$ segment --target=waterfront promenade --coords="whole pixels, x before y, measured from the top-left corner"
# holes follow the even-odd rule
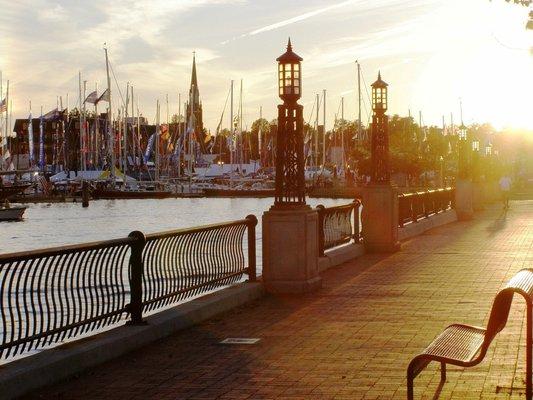
[[[406,367],[411,358],[419,352],[446,326],[454,322],[484,325],[497,290],[520,269],[533,266],[533,201],[512,202],[510,210],[504,215],[498,203],[477,214],[474,221],[453,223],[429,231],[404,243],[401,251],[391,255],[367,255],[323,273],[323,290],[304,296],[268,296],[231,312],[89,371],[70,381],[33,393],[28,399],[393,399],[406,399]],[[523,299],[516,297],[507,326],[495,340],[483,363],[467,370],[451,366],[439,399],[523,399],[525,360],[525,317]],[[434,399],[440,376],[435,364],[429,367],[415,380],[415,398]],[[227,337],[260,338],[254,345],[223,345],[219,342]]]

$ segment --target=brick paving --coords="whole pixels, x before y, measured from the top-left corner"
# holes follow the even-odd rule
[[[323,289],[316,293],[304,296],[269,296],[87,372],[67,382],[33,393],[28,399],[380,399],[406,399],[406,367],[411,358],[420,351],[447,325],[456,322],[484,325],[496,292],[517,270],[533,266],[533,201],[513,202],[506,216],[495,206],[478,215],[475,221],[453,223],[433,230],[404,243],[402,251],[392,255],[367,255],[324,273]],[[440,377],[437,365],[431,365],[415,380],[415,397],[425,399],[523,399],[525,359],[525,317],[523,300],[516,297],[507,326],[494,341],[484,361],[478,366],[467,369],[450,366],[447,381],[439,394],[438,385]],[[262,339],[255,345],[220,345],[220,341],[228,337],[254,337]]]

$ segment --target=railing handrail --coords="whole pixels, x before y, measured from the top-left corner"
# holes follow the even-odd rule
[[[399,205],[398,222],[398,226],[403,227],[405,223],[416,222],[422,218],[427,218],[431,215],[441,212],[454,207],[453,191],[454,187],[430,189],[423,191],[418,191],[407,193],[400,193],[398,196]]]
[[[330,207],[326,207],[322,205],[318,205],[316,208],[318,215],[318,248],[320,256],[324,256],[325,250],[340,245],[348,243],[352,239],[359,242],[359,216],[358,211],[361,204],[361,199],[354,199],[351,203]],[[349,235],[345,232],[343,237],[326,242],[325,226],[326,224],[326,217],[340,213],[346,213],[351,214],[353,209],[354,214],[352,218],[348,215],[348,222],[350,229]],[[351,233],[352,227],[353,229],[353,234]],[[353,226],[352,225],[352,220],[353,218]]]
[[[0,360],[5,353],[6,358],[51,345],[116,324],[126,316],[129,324],[142,324],[144,315],[238,281],[247,273],[249,281],[256,281],[256,244],[255,231],[258,220],[253,214],[244,219],[148,234],[137,231],[131,232],[128,237],[0,255],[0,297],[8,312],[0,314]],[[246,253],[244,241],[248,244]]]
[[[130,245],[136,240],[128,236],[123,238],[117,238],[99,241],[52,247],[27,251],[0,254],[0,263],[12,261],[21,261],[38,257],[48,257],[61,255],[69,253],[101,249],[125,244]]]
[[[204,231],[212,230],[227,227],[243,225],[247,225],[250,224],[250,219],[244,218],[246,219],[236,220],[226,222],[210,224],[202,225],[197,227],[189,228],[182,228],[178,229],[146,234],[145,235],[147,241],[173,236],[176,236],[184,234],[189,234]]]

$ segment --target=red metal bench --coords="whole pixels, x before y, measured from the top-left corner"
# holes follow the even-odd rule
[[[493,339],[506,325],[514,293],[518,293],[524,297],[527,305],[527,329],[526,364],[526,400],[532,400],[532,367],[532,329],[533,269],[525,269],[516,274],[502,290],[495,297],[488,323],[486,328],[460,324],[454,324],[447,327],[422,353],[418,355],[410,362],[407,372],[407,400],[413,400],[414,396],[413,385],[415,377],[432,361],[441,362],[441,385],[446,381],[446,364],[469,367],[479,364],[483,359]]]

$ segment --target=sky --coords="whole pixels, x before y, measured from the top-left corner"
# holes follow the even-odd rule
[[[416,118],[421,110],[423,123],[441,125],[443,116],[447,125],[453,112],[455,123],[459,121],[459,103],[461,98],[465,123],[490,122],[497,128],[513,127],[533,129],[533,30],[525,31],[528,9],[499,0],[140,0],[90,1],[0,0],[0,69],[3,74],[3,93],[9,78],[14,118],[28,117],[30,99],[33,115],[55,108],[58,96],[62,96],[64,106],[68,92],[71,109],[78,103],[78,72],[87,81],[88,91],[107,86],[103,46],[106,42],[115,77],[124,96],[127,81],[132,84],[142,114],[154,122],[157,98],[162,102],[162,121],[166,119],[165,97],[168,93],[170,114],[178,113],[178,92],[184,102],[188,95],[193,50],[196,54],[200,95],[204,107],[204,125],[214,133],[220,119],[231,81],[235,80],[235,110],[238,106],[241,78],[243,82],[243,125],[250,127],[262,109],[263,117],[270,120],[276,118],[276,105],[280,103],[276,89],[276,58],[285,51],[287,39],[291,37],[294,51],[302,57],[304,114],[306,121],[314,122],[312,114],[316,94],[326,90],[326,127],[330,130],[344,96],[344,118],[354,120],[357,116],[357,98],[356,59],[360,63],[363,76],[363,123],[368,119],[368,86],[377,78],[378,69],[389,86],[389,114],[408,115],[409,109]],[[114,109],[120,105],[117,87],[113,82],[112,91]],[[227,127],[230,121],[227,109],[221,127]]]

